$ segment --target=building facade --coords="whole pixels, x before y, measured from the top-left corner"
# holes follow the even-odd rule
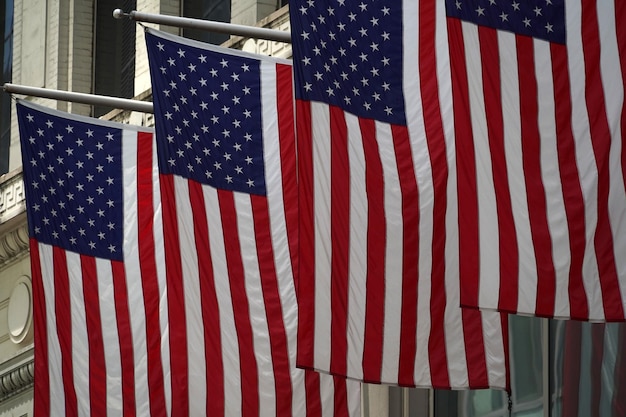
[[[193,17],[289,30],[287,0],[90,0],[1,0],[0,8],[4,10],[2,55],[3,59],[3,82],[68,91],[150,100],[150,81],[142,28],[133,21],[113,19],[112,12],[115,8],[170,15]],[[536,318],[511,317],[510,341],[512,390],[510,400],[505,392],[493,390],[461,391],[445,391],[364,385],[362,395],[362,412],[365,417],[454,416],[588,416],[624,416],[626,410],[626,327],[622,324],[597,324],[552,321]],[[32,417],[33,374],[33,354],[32,297],[24,194],[18,131],[14,107],[8,94],[3,93],[0,102],[0,417]],[[163,30],[204,41],[264,54],[291,57],[291,47],[284,43],[145,24]],[[32,97],[33,101],[68,112],[141,125],[153,126],[153,115],[75,103],[71,103]]]

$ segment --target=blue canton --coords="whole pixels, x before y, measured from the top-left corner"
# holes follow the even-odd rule
[[[159,149],[159,168],[161,173],[178,175],[221,189],[262,195],[266,195],[263,152],[262,111],[259,60],[221,53],[172,41],[146,32],[146,37],[151,71],[156,119],[157,145]]]
[[[43,112],[18,104],[18,117],[20,132],[29,230],[29,234],[40,242],[53,245],[82,254],[107,259],[122,260],[123,222],[123,194],[121,148],[122,131],[111,127],[95,125]]]
[[[565,11],[564,0],[446,0],[446,12],[448,16],[457,18],[480,25],[541,39],[556,43],[565,44],[566,33],[565,28]]]
[[[398,0],[333,0],[322,2],[300,0],[290,3],[291,14],[296,95],[298,99],[328,103],[358,116],[396,124],[406,124],[403,90],[403,59],[402,2]]]

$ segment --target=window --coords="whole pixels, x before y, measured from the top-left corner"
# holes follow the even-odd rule
[[[136,23],[129,19],[113,19],[111,14],[113,9],[120,8],[126,11],[136,9],[136,0],[97,0],[95,7],[95,33],[94,88],[95,94],[127,98],[132,98],[134,94],[135,60],[135,49]],[[94,117],[99,117],[114,109],[107,106],[94,106]]]
[[[0,9],[3,13],[0,22],[0,30],[3,34],[3,41],[0,45],[0,56],[2,56],[2,84],[12,81],[12,59],[13,29],[13,0],[0,0]],[[11,137],[11,102],[9,94],[2,94],[0,98],[0,175],[9,171],[9,152]]]
[[[182,15],[185,17],[222,22],[230,22],[231,18],[231,0],[183,0],[183,11]],[[189,38],[212,44],[221,44],[230,38],[230,34],[223,34],[194,29],[185,28],[183,31],[183,36]]]

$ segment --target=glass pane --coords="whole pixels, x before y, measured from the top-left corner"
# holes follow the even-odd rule
[[[553,355],[551,359],[551,382],[550,391],[552,415],[556,417],[563,416],[599,416],[614,417],[626,415],[626,323],[587,323],[575,321],[552,321],[550,344]]]
[[[539,318],[525,317],[510,315],[509,320],[511,381],[512,395],[512,416],[525,417],[543,416],[543,377],[542,328],[544,320]],[[484,417],[502,417],[509,416],[507,393],[501,390],[470,390],[466,391],[435,391],[435,416]],[[454,404],[457,414],[449,413],[450,404]]]

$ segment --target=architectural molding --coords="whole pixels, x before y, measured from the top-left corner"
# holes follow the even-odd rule
[[[22,172],[21,168],[11,172],[0,176],[0,224],[1,224],[21,213],[25,211],[25,195]]]
[[[10,366],[0,371],[0,403],[33,387],[34,383],[34,359],[32,353],[32,346],[16,356],[13,360],[8,361]]]
[[[29,240],[26,220],[25,217],[23,222],[22,222],[16,227],[0,234],[0,268],[8,264],[22,259],[23,257],[28,256],[29,250]]]

